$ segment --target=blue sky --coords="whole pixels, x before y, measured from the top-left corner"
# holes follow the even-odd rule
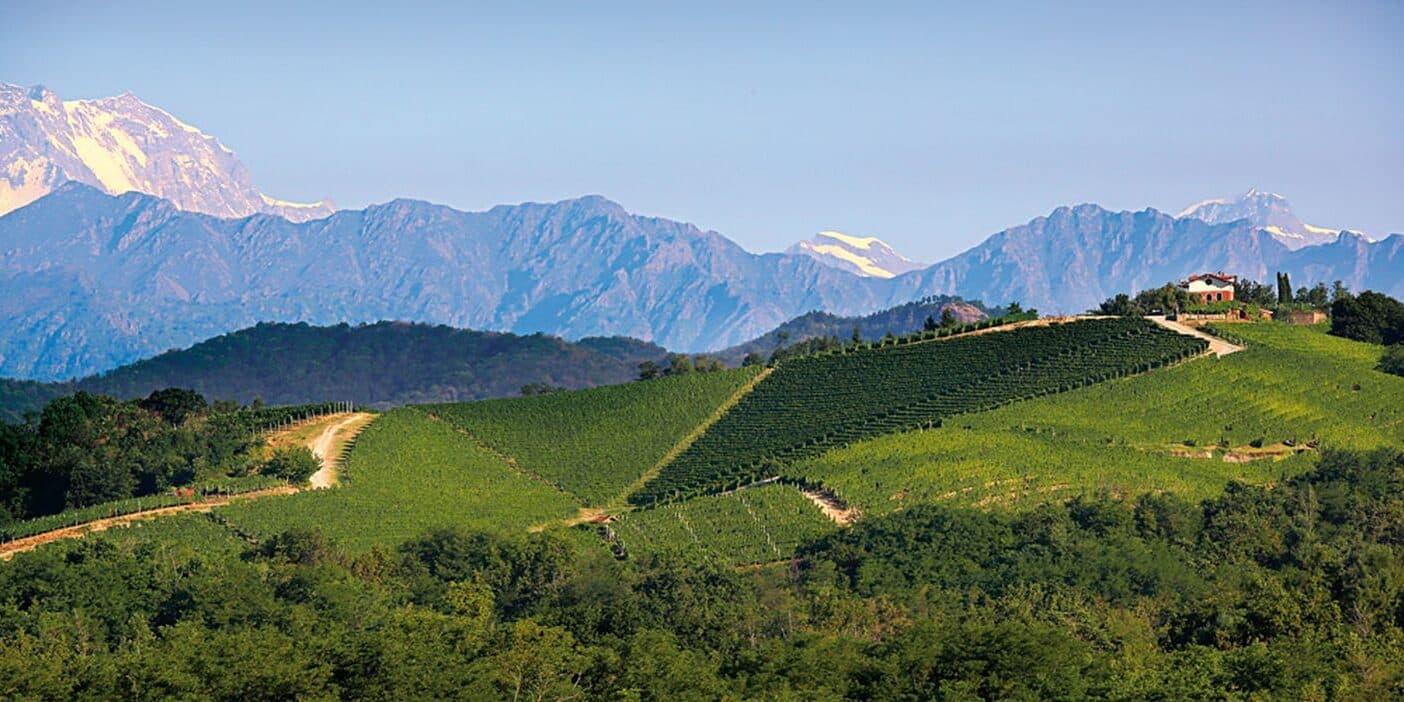
[[[12,2],[0,5],[0,82],[48,85],[66,99],[131,92],[218,137],[240,155],[264,191],[285,199],[333,198],[343,208],[410,196],[469,209],[598,193],[638,212],[685,220],[725,233],[752,250],[776,250],[824,228],[882,237],[913,257],[936,261],[1062,204],[1092,201],[1112,208],[1177,210],[1195,201],[1257,188],[1286,194],[1306,221],[1381,234],[1404,230],[1404,69],[1398,38],[1404,35],[1403,3],[1082,3],[879,4],[709,3],[696,5],[596,3],[476,4],[397,2],[372,11],[337,3],[240,3],[237,9],[194,3]]]

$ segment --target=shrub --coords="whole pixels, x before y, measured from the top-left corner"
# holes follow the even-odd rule
[[[287,449],[279,449],[264,466],[262,473],[284,479],[292,483],[305,483],[320,469],[320,462],[307,447],[296,447]]]

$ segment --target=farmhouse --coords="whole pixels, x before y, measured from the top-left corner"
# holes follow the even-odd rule
[[[1186,281],[1180,283],[1180,287],[1186,290],[1191,297],[1201,304],[1222,301],[1232,301],[1234,297],[1234,286],[1236,282],[1236,276],[1226,275],[1222,273],[1208,273],[1190,276]]]

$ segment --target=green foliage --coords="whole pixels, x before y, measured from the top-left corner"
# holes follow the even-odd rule
[[[789,558],[800,544],[834,530],[836,526],[792,485],[769,484],[720,495],[713,495],[625,514],[610,527],[622,549],[632,557],[656,553],[671,553],[681,551],[701,551],[731,564],[765,563]]]
[[[848,443],[918,427],[934,426],[952,415],[990,409],[1013,401],[1055,393],[1160,366],[1204,351],[1205,342],[1168,331],[1140,319],[1105,319],[1038,327],[924,343],[902,340],[863,349],[799,358],[784,363],[630,499],[637,504],[732,487],[775,474],[775,463],[811,456]]]
[[[18,419],[25,410],[36,409],[53,396],[81,391],[134,400],[166,387],[192,388],[206,397],[249,403],[259,398],[272,405],[290,405],[337,399],[378,407],[419,402],[463,401],[515,395],[522,386],[533,382],[576,389],[630,381],[640,357],[662,359],[664,349],[629,339],[592,339],[574,343],[543,334],[523,335],[455,329],[450,327],[398,322],[380,322],[366,325],[313,326],[306,324],[265,323],[200,342],[189,349],[176,350],[70,383],[29,384],[17,381],[0,384],[0,411]]]
[[[522,468],[544,478],[592,505],[600,505],[614,498],[666,454],[674,446],[760,371],[757,367],[717,372],[685,375],[650,381],[535,397],[446,405],[427,405],[423,410],[461,427],[496,450],[513,457]]]
[[[83,392],[52,400],[34,420],[20,425],[0,425],[0,523],[153,494],[200,480],[247,473],[255,463],[260,440],[235,414],[207,412],[203,398],[184,391],[157,393],[142,402],[124,402]]]
[[[923,505],[826,533],[800,546],[801,557],[783,567],[739,569],[689,549],[612,559],[601,549],[582,549],[567,532],[512,535],[451,529],[426,531],[394,547],[350,555],[314,529],[273,533],[243,550],[211,520],[192,515],[26,553],[0,565],[0,690],[13,699],[824,699],[1396,699],[1404,689],[1404,543],[1404,457],[1388,452],[1326,452],[1314,469],[1272,487],[1232,486],[1220,496],[1193,503],[1168,493],[1126,501],[1095,496],[1015,514]]]
[[[510,531],[575,514],[577,503],[551,486],[516,469],[450,425],[411,408],[391,411],[370,424],[357,440],[349,456],[338,488],[230,504],[219,512],[241,531],[256,535],[270,535],[294,528],[318,528],[340,547],[361,552],[376,544],[395,544],[431,528],[461,526]],[[546,400],[559,395],[549,395],[517,401]]]
[[[1404,342],[1404,303],[1382,294],[1371,291],[1366,291],[1357,296],[1338,298],[1332,305],[1331,333],[1337,336],[1373,344],[1389,345]]]
[[[1381,371],[1398,376],[1404,376],[1404,342],[1397,343],[1387,348],[1384,354],[1381,358],[1378,366]]]
[[[263,467],[262,473],[271,476],[296,484],[306,483],[320,468],[320,462],[306,446],[297,446],[278,450],[274,453]]]

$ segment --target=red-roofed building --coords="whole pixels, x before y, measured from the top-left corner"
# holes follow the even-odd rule
[[[1188,294],[1198,302],[1202,304],[1221,301],[1232,301],[1234,297],[1234,287],[1237,280],[1236,276],[1228,275],[1221,273],[1209,273],[1190,276],[1186,281],[1180,283],[1180,287],[1186,290]]]

